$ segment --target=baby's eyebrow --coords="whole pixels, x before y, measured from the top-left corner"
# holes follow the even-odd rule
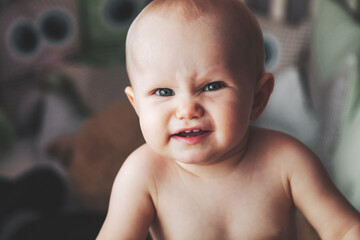
[[[198,74],[198,79],[203,80],[214,79],[214,77],[222,79],[226,79],[231,78],[232,74],[231,76],[230,71],[223,67],[214,67],[207,69],[207,70],[200,74]]]

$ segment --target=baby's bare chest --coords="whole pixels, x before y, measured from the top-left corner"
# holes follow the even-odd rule
[[[289,239],[292,231],[294,210],[292,203],[285,193],[283,186],[280,179],[269,176],[254,176],[248,178],[225,181],[192,182],[187,179],[181,179],[169,181],[168,183],[159,187],[156,206],[156,219],[151,229],[155,239],[275,239]]]

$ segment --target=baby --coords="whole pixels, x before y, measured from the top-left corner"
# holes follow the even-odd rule
[[[131,85],[125,91],[139,118],[140,124],[146,143],[132,153],[122,167],[114,183],[107,217],[97,239],[145,239],[149,230],[153,239],[222,239],[294,239],[294,215],[296,208],[301,211],[323,239],[360,239],[360,215],[341,195],[331,182],[318,158],[300,142],[282,133],[250,126],[250,122],[259,118],[267,103],[274,86],[273,75],[264,71],[264,54],[262,34],[256,19],[240,0],[155,0],[146,7],[134,21],[127,36],[127,66]]]

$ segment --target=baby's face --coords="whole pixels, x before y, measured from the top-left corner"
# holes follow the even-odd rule
[[[238,59],[224,44],[222,37],[217,36],[210,26],[199,21],[193,22],[186,25],[174,19],[164,19],[154,16],[147,19],[139,26],[140,42],[134,50],[132,60],[137,63],[130,67],[130,73],[132,84],[126,91],[138,114],[143,135],[150,147],[161,155],[183,163],[208,164],[218,161],[230,153],[244,146],[252,109],[255,84],[250,78],[248,73],[236,65],[241,64],[243,59]]]

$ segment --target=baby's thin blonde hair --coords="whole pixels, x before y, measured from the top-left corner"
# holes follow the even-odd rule
[[[132,50],[136,41],[136,25],[140,23],[148,14],[158,14],[165,18],[169,17],[172,18],[174,17],[180,19],[185,24],[191,24],[192,21],[203,21],[214,26],[224,38],[231,39],[226,43],[230,43],[231,47],[242,45],[242,50],[246,50],[248,54],[246,57],[246,68],[255,74],[256,81],[261,78],[265,71],[264,65],[265,59],[265,54],[263,44],[263,36],[259,25],[256,18],[241,0],[154,0],[141,12],[130,27],[126,43],[126,54],[128,59],[131,58]],[[129,71],[129,64],[127,60],[128,73]],[[242,56],[243,52],[237,53]]]

